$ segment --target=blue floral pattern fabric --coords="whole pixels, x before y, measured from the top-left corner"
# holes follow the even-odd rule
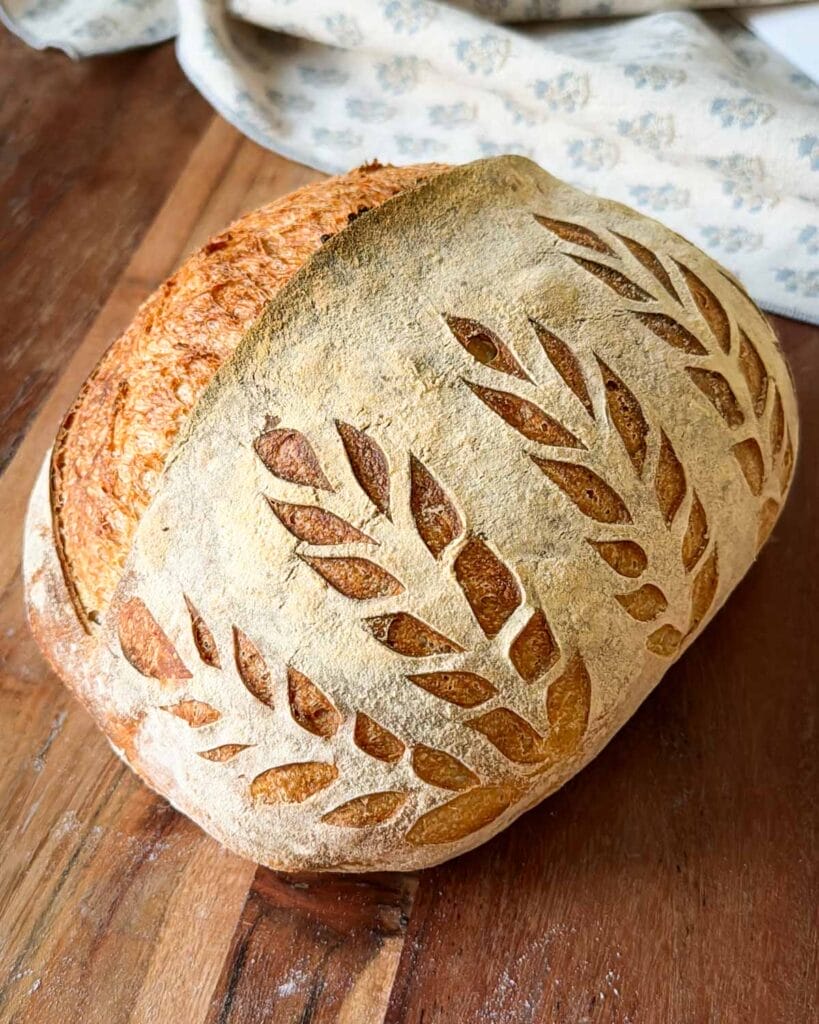
[[[75,57],[143,45],[175,36],[178,57],[189,78],[223,116],[262,145],[326,171],[337,172],[373,158],[400,163],[433,160],[455,163],[511,151],[529,156],[551,172],[590,192],[621,200],[663,220],[735,272],[758,301],[769,310],[819,323],[819,88],[756,39],[727,14],[669,10],[670,0],[365,0],[0,0],[2,19],[33,46],[59,46]],[[561,25],[558,19],[646,13],[643,17]]]

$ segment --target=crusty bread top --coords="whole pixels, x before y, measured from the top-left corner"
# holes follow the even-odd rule
[[[302,188],[240,219],[197,251],[142,305],[131,325],[106,353],[64,420],[53,448],[51,490],[57,547],[72,599],[81,618],[94,620],[108,604],[119,579],[137,523],[153,495],[169,449],[193,404],[269,299],[319,249],[326,237],[340,231],[357,213],[375,206],[447,169],[445,165],[381,166],[376,163]]]

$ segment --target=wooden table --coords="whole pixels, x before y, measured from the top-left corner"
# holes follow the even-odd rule
[[[2,243],[0,417],[0,620],[0,1021],[21,1024],[344,1022],[348,1024],[525,1024],[603,1022],[622,1024],[806,1024],[817,1019],[817,747],[819,415],[819,330],[790,321],[776,321],[797,380],[803,420],[802,455],[790,501],[768,547],[714,624],[598,759],[570,784],[485,847],[437,869],[415,875],[292,878],[274,875],[228,853],[146,788],[115,758],[101,734],[44,664],[23,622],[19,573],[21,523],[28,489],[65,406],[138,303],[196,245],[236,215],[319,175],[259,149],[217,118],[181,76],[169,46],[74,65],[56,53],[37,54],[5,34],[0,37]]]

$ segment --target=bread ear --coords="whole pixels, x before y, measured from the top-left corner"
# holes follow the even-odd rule
[[[330,238],[360,214],[446,170],[445,165],[427,164],[398,168],[373,164],[309,185],[239,219],[197,251],[141,305],[129,327],[106,352],[64,418],[53,447],[50,482],[55,543],[75,613],[90,634],[99,622],[120,579],[138,521],[150,500],[171,445],[200,394],[272,296]]]

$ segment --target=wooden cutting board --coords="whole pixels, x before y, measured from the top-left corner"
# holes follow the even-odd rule
[[[777,324],[795,372],[803,417],[802,456],[789,505],[762,557],[715,622],[598,759],[565,788],[481,849],[421,875],[279,877],[231,855],[142,785],[113,754],[88,717],[45,666],[24,624],[19,573],[21,525],[27,494],[62,413],[105,348],[130,319],[137,304],[196,246],[239,214],[319,176],[264,151],[213,116],[175,186],[0,481],[0,845],[0,1021],[22,1024],[245,1024],[339,1022],[347,1024],[523,1024],[601,1022],[660,1024],[796,1024],[817,1019],[816,753],[819,573],[816,533],[819,431],[819,330],[780,319]]]

